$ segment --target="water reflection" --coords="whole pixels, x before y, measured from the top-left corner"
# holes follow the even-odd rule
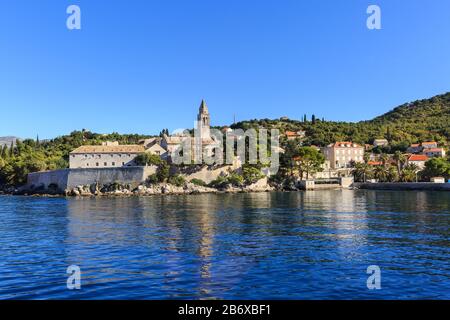
[[[310,192],[175,196],[132,198],[49,199],[33,200],[26,198],[0,198],[0,217],[4,223],[0,227],[5,257],[0,263],[0,296],[13,294],[25,296],[38,293],[48,297],[79,298],[131,298],[135,299],[178,298],[214,299],[219,298],[250,299],[346,298],[385,298],[450,296],[449,236],[450,220],[449,204],[450,196],[446,193],[333,190]],[[365,289],[365,268],[371,264],[380,264],[387,275],[382,295],[374,296]],[[58,283],[65,283],[65,268],[71,264],[81,265],[83,278],[83,291],[67,293]],[[32,280],[42,284],[42,290],[21,286],[32,272],[38,272]],[[37,270],[27,267],[25,262],[37,258],[40,263]],[[57,270],[58,276],[52,276],[52,270]]]

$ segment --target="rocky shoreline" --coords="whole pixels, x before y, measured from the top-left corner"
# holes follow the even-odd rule
[[[52,190],[46,189],[45,190],[37,189],[30,190],[25,188],[8,188],[0,191],[0,195],[43,196],[41,197],[58,196],[73,197],[118,196],[140,196],[163,195],[185,195],[194,194],[217,193],[237,193],[264,192],[275,191],[276,188],[268,184],[266,179],[263,179],[251,185],[238,187],[236,186],[228,185],[220,189],[197,185],[189,182],[179,186],[167,183],[163,183],[148,185],[143,184],[136,186],[116,183],[105,185],[99,185],[95,183],[88,185],[81,185],[74,188],[62,191],[56,189]]]

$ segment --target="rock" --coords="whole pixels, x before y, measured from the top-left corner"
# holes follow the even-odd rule
[[[263,192],[272,191],[276,188],[274,188],[268,184],[268,180],[267,177],[260,180],[255,183],[248,186],[244,188],[244,191],[249,192]]]

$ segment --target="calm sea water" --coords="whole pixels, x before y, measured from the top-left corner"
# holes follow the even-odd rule
[[[100,198],[82,199],[13,197],[7,196],[0,197],[0,299],[420,299],[450,299],[450,193],[442,192],[339,191],[219,195],[159,196],[143,198]],[[71,291],[66,286],[68,265],[78,265],[81,269],[81,290]],[[381,269],[381,290],[368,290],[366,269],[369,265],[378,265]]]

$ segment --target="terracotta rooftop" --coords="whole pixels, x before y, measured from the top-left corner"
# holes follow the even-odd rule
[[[416,155],[415,154],[411,155],[408,159],[410,161],[427,161],[429,158],[425,155]]]
[[[422,142],[421,146],[422,144],[422,146],[429,145],[437,145],[437,142],[431,141],[427,142]]]
[[[427,148],[422,151],[424,152],[442,152],[443,150],[443,148]]]
[[[289,137],[290,136],[302,136],[303,134],[303,132],[299,131],[300,132],[287,131],[286,130],[285,135]]]
[[[129,145],[107,146],[91,146],[85,145],[87,146],[82,146],[72,151],[71,154],[79,154],[102,153],[141,153],[145,152],[145,148],[141,145]]]
[[[333,144],[329,145],[329,147],[347,147],[345,146],[350,145],[350,147],[362,147],[362,146],[356,143],[347,141],[343,141],[341,142],[337,142]]]

